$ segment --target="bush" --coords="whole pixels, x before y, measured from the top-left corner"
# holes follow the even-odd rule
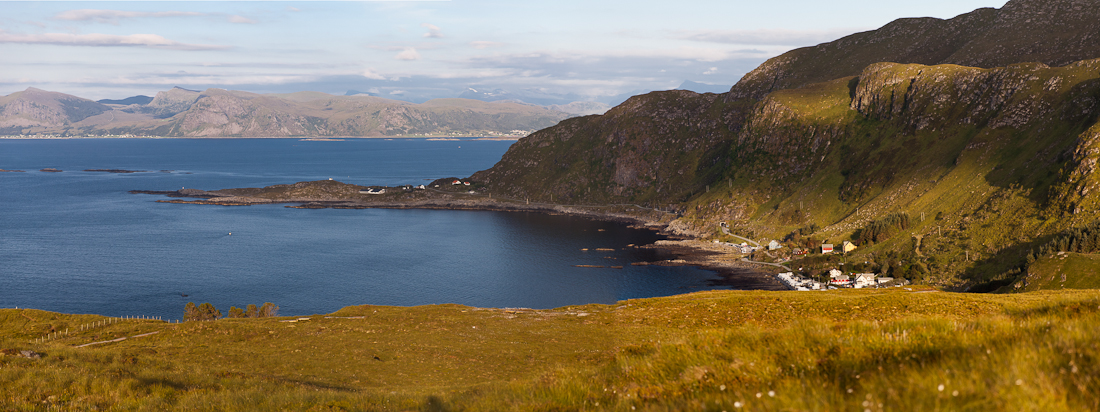
[[[889,214],[881,219],[870,222],[867,226],[859,230],[854,236],[858,240],[860,244],[867,245],[887,240],[898,232],[910,228],[910,219],[908,214],[903,212]]]
[[[193,302],[188,302],[185,307],[184,321],[199,321],[216,320],[222,316],[221,312],[216,309],[211,303],[202,303],[197,308]]]

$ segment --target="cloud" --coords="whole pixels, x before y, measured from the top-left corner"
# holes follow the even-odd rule
[[[301,10],[297,8],[292,6],[288,6],[286,9],[287,11],[294,12],[300,12]]]
[[[483,49],[500,47],[504,45],[504,43],[488,41],[473,41],[469,43],[473,48],[478,49]]]
[[[835,40],[844,36],[858,32],[863,30],[847,28],[849,29],[810,30],[761,29],[757,30],[701,30],[675,31],[673,37],[680,40],[684,40],[713,43],[749,45],[774,45],[803,46],[814,45]]]
[[[362,76],[368,79],[377,80],[385,80],[386,78],[372,69],[368,68],[363,71]]]
[[[398,60],[410,61],[419,60],[420,56],[416,49],[411,47],[405,47],[401,52],[393,57]]]
[[[0,32],[0,43],[45,44],[75,46],[104,47],[143,47],[174,50],[217,50],[228,49],[228,46],[186,44],[166,39],[160,35],[150,34],[116,35],[106,34],[84,34],[52,33],[28,35],[23,35]]]
[[[429,31],[422,36],[428,38],[444,38],[439,27],[428,23],[424,23],[420,26],[427,28]]]
[[[237,15],[233,15],[229,17],[228,21],[232,23],[243,24],[256,24],[257,22],[255,20],[241,16]]]
[[[706,71],[702,73],[705,75],[709,75],[714,74],[718,72],[718,67],[711,67]]]
[[[195,12],[168,11],[164,12],[142,12],[111,10],[87,9],[80,9],[76,10],[69,10],[61,12],[54,16],[52,19],[70,21],[92,21],[109,24],[118,25],[120,20],[130,18],[156,18],[205,16],[208,14]]]

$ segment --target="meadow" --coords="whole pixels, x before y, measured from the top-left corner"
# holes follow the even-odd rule
[[[0,410],[600,410],[1045,410],[1100,410],[1100,291],[1068,290],[999,295],[946,293],[929,289],[897,289],[818,292],[757,292],[717,291],[548,310],[475,308],[455,305],[407,307],[353,306],[328,315],[174,323],[137,319],[112,321],[96,315],[70,315],[26,309],[0,309]],[[126,340],[77,347],[122,338]]]

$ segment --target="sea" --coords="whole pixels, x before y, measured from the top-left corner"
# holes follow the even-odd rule
[[[0,139],[0,169],[24,171],[0,173],[0,308],[31,308],[58,312],[181,319],[186,302],[210,303],[226,314],[231,307],[276,303],[282,316],[326,314],[351,305],[386,305],[405,306],[447,304],[507,308],[551,308],[726,288],[714,272],[692,267],[634,266],[630,263],[658,260],[657,250],[635,248],[664,238],[658,234],[617,223],[531,212],[363,209],[293,209],[284,205],[220,206],[157,203],[163,196],[128,193],[132,190],[223,189],[331,179],[361,185],[416,185],[447,177],[465,177],[496,164],[512,142],[487,140],[367,139],[312,141],[293,139],[186,139],[98,138],[94,139]],[[137,173],[90,171],[97,169],[131,170]]]

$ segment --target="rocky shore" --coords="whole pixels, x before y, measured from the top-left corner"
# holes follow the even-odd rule
[[[511,199],[493,195],[480,187],[451,184],[457,179],[449,178],[435,181],[428,185],[390,187],[353,185],[331,180],[306,182],[257,188],[224,189],[218,190],[183,189],[171,191],[145,190],[131,190],[131,194],[146,194],[170,197],[156,202],[182,204],[225,206],[245,206],[271,204],[284,204],[286,208],[309,209],[368,209],[373,208],[406,209],[468,210],[547,213],[577,216],[592,219],[624,223],[632,227],[653,230],[671,238],[651,245],[636,246],[657,250],[660,260],[634,263],[638,265],[693,266],[716,272],[721,279],[713,285],[748,290],[787,290],[773,275],[781,271],[776,267],[742,260],[742,256],[733,249],[698,240],[698,235],[676,220],[680,217],[675,214],[635,205],[566,205],[529,202],[525,199]]]

